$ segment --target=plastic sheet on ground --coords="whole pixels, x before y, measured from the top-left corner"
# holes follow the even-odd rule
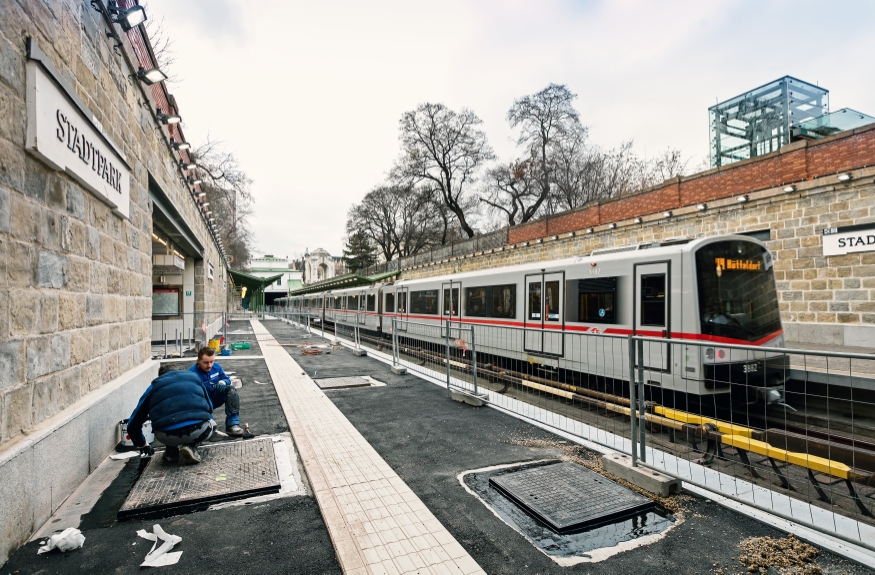
[[[149,533],[144,530],[137,531],[137,535],[142,538],[154,542],[152,548],[145,558],[140,567],[157,567],[177,564],[183,552],[171,552],[174,546],[182,540],[179,536],[167,534],[157,523],[153,527],[153,533]],[[159,541],[163,542],[159,548],[158,545]]]
[[[54,549],[64,552],[83,547],[85,537],[78,528],[68,528],[51,536],[38,550],[37,554],[42,554],[50,551]]]

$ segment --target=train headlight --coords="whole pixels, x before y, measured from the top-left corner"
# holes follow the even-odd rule
[[[726,355],[726,351],[723,349],[718,349],[717,352],[717,356],[718,360],[721,360],[725,358],[727,354]]]

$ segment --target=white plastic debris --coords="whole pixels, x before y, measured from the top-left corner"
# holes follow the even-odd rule
[[[143,529],[136,532],[139,537],[154,542],[153,546],[141,565],[141,567],[157,567],[177,564],[183,552],[170,552],[177,543],[181,542],[181,537],[168,534],[156,523],[153,527],[153,533],[149,533]],[[159,540],[162,541],[161,546],[156,549]]]
[[[80,548],[83,546],[85,539],[80,530],[76,528],[68,528],[51,536],[38,550],[38,554],[43,554],[57,548],[60,552],[66,552],[71,550]]]
[[[140,451],[129,451],[125,452],[117,453],[110,455],[110,458],[114,460],[123,460],[131,458],[140,455]]]

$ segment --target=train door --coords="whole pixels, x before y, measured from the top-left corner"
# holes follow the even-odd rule
[[[524,285],[526,299],[524,321],[524,350],[545,355],[560,356],[564,355],[564,314],[562,308],[564,297],[564,272],[526,274]]]
[[[670,261],[648,264],[635,264],[634,324],[633,330],[636,335],[669,339],[671,334],[670,317]],[[644,368],[668,372],[670,364],[670,347],[668,343],[644,342]]]
[[[461,320],[460,311],[460,302],[461,284],[458,282],[452,282],[442,283],[442,296],[441,319],[442,327],[447,319],[452,323],[460,324]],[[445,337],[445,330],[442,328],[442,337]],[[455,337],[455,330],[450,337]]]
[[[406,320],[408,319],[409,291],[407,287],[401,287],[396,290],[395,298],[396,312],[398,319],[397,327],[399,331],[406,331],[407,327]]]

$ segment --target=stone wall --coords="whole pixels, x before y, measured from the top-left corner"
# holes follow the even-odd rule
[[[198,287],[200,309],[224,310],[227,299],[221,268],[225,264],[178,168],[178,159],[167,145],[166,134],[153,116],[155,106],[152,94],[131,77],[128,61],[139,61],[128,39],[122,32],[124,58],[113,50],[114,41],[103,32],[113,26],[85,0],[0,0],[0,267],[0,444],[8,444],[48,417],[149,359],[151,354],[152,220],[148,178],[153,177],[205,249],[204,262],[212,262],[216,273],[213,281],[201,274]],[[100,124],[108,137],[122,150],[131,168],[129,220],[114,214],[108,206],[66,174],[54,170],[25,150],[27,118],[25,103],[26,39],[31,36]]]
[[[595,249],[681,237],[701,237],[768,230],[770,239],[766,243],[775,256],[775,271],[785,331],[790,341],[844,345],[875,346],[875,252],[826,257],[822,255],[822,232],[824,228],[875,222],[875,167],[851,170],[854,179],[847,183],[839,183],[833,174],[796,183],[797,190],[787,194],[782,187],[772,187],[749,193],[747,202],[741,203],[733,197],[711,200],[703,212],[694,206],[676,207],[668,219],[661,213],[647,215],[640,209],[642,223],[629,219],[617,221],[616,228],[578,221],[579,231],[557,230],[550,236],[547,219],[530,224],[527,238],[481,254],[449,258],[437,263],[411,267],[403,270],[403,279],[435,276],[589,254]],[[626,218],[636,215],[634,208],[628,208]]]

